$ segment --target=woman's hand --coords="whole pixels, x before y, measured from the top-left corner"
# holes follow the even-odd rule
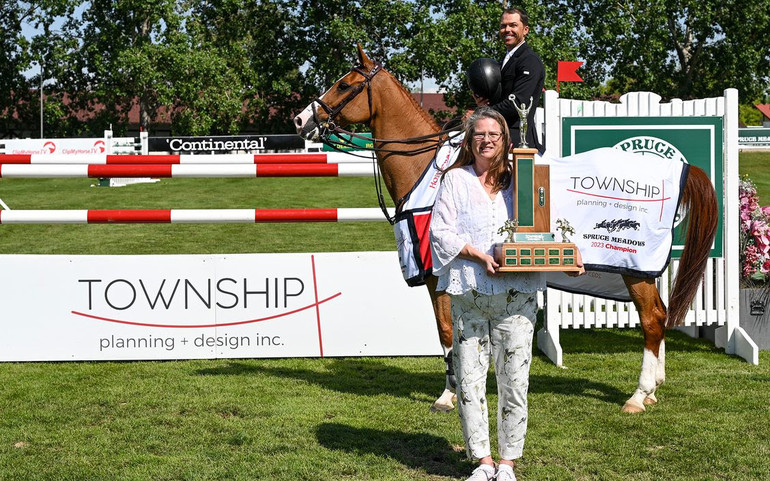
[[[494,276],[499,274],[499,265],[491,255],[487,254],[468,244],[466,244],[458,255],[463,258],[475,261],[484,266],[488,275]]]
[[[567,275],[573,277],[577,277],[582,275],[586,273],[582,259],[582,255],[577,247],[575,247],[576,253],[576,266],[581,270],[575,271],[566,272]]]
[[[499,265],[492,256],[487,254],[483,254],[483,262],[485,266],[487,274],[491,276],[495,276],[499,274]]]

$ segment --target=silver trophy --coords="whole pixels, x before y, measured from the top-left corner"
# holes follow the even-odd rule
[[[532,106],[533,102],[533,97],[530,97],[530,102],[528,107],[523,101],[520,106],[516,104],[516,98],[515,94],[510,94],[509,99],[518,113],[520,118],[520,141],[519,148],[528,148],[526,141],[526,135],[528,127],[528,114]]]

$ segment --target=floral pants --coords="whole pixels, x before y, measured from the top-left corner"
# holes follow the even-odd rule
[[[479,459],[491,455],[488,409],[486,397],[486,382],[491,358],[493,358],[498,389],[497,424],[498,436],[498,449],[501,459],[511,460],[521,457],[526,434],[528,415],[527,397],[529,381],[529,371],[532,355],[532,342],[537,310],[537,294],[514,292],[490,296],[471,291],[461,295],[452,296],[453,342],[453,359],[457,382],[458,410],[468,457]]]

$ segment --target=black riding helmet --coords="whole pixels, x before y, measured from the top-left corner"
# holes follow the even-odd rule
[[[488,99],[491,105],[498,103],[501,99],[501,74],[500,65],[496,60],[489,58],[480,58],[473,61],[469,67],[466,74],[469,87],[474,94],[480,97]]]

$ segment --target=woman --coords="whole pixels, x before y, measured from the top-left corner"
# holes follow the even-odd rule
[[[497,231],[512,214],[511,166],[507,159],[510,142],[509,133],[504,117],[490,108],[482,106],[467,119],[464,139],[458,159],[444,174],[434,207],[430,230],[434,274],[439,277],[437,290],[444,290],[451,295],[452,303],[454,371],[457,377],[458,410],[468,455],[480,463],[467,481],[514,481],[513,460],[522,456],[528,416],[527,396],[534,327],[537,309],[537,291],[546,289],[543,273],[498,273],[499,266],[493,257],[493,245],[505,239]],[[496,471],[491,452],[486,394],[486,382],[490,357],[494,358],[499,400],[497,412],[499,463]]]

